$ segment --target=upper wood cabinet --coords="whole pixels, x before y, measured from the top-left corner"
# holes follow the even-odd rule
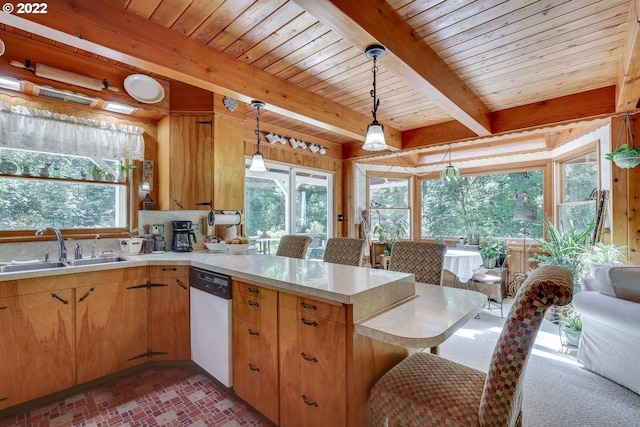
[[[211,209],[212,207],[202,203],[213,202],[213,208],[219,210],[244,210],[244,115],[247,107],[240,102],[233,112],[225,106],[223,97],[211,94],[213,98],[213,111],[199,113],[188,108],[186,99],[179,103],[179,111],[189,111],[189,113],[173,113],[158,123],[158,181],[159,185],[158,202],[159,208],[165,210],[188,209]],[[204,108],[194,101],[194,110]]]

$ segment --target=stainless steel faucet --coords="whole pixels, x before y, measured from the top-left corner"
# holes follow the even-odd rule
[[[100,239],[100,235],[98,234],[96,234],[93,241],[92,247],[91,258],[96,258],[95,247],[96,249],[96,241]]]
[[[59,248],[59,262],[67,262],[67,252],[62,234],[58,228],[50,227],[45,228],[41,228],[36,231],[35,236],[40,238],[44,233],[45,231],[50,230],[54,232],[56,236]]]

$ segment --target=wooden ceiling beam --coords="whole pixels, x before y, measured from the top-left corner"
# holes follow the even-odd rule
[[[617,85],[616,112],[623,112],[628,109],[631,111],[637,108],[640,97],[640,0],[632,0],[627,22],[627,28],[625,36],[622,67],[618,77]]]
[[[478,135],[485,136],[492,133],[488,108],[474,93],[426,43],[394,9],[386,0],[292,0],[297,4],[363,51],[366,46],[376,42],[384,45],[393,60],[383,59],[385,69],[389,69],[458,121]]]
[[[98,0],[49,0],[46,14],[17,15],[1,13],[0,18],[1,23],[80,49],[154,73],[248,103],[254,98],[266,102],[268,110],[347,137],[362,141],[371,118],[278,78],[266,72],[216,51],[197,41],[119,8],[112,3]],[[399,149],[401,144],[400,132],[387,124],[384,131],[391,149]]]
[[[491,112],[491,124],[495,134],[539,128],[556,124],[561,124],[584,119],[602,117],[615,113],[615,86],[610,86],[565,96],[498,111]]]

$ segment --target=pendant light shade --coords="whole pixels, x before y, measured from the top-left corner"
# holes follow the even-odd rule
[[[367,47],[364,52],[366,57],[373,60],[373,67],[372,71],[373,75],[373,90],[370,92],[373,99],[373,108],[372,113],[373,119],[372,123],[368,125],[367,132],[364,145],[361,147],[365,150],[370,151],[380,151],[388,148],[384,136],[384,126],[377,121],[377,109],[379,105],[379,100],[377,99],[376,88],[377,59],[382,57],[385,52],[385,48],[380,45],[373,45]]]
[[[442,170],[440,174],[441,180],[449,182],[450,181],[456,181],[460,179],[461,175],[459,169],[452,165],[451,160],[451,148],[449,145],[448,154],[449,160],[449,164]]]
[[[460,173],[459,169],[450,164],[446,167],[446,168],[442,170],[440,176],[443,181],[454,181],[459,180],[461,176]]]
[[[256,172],[264,172],[267,170],[265,165],[263,156],[260,151],[260,108],[264,107],[265,103],[261,101],[253,100],[251,104],[257,111],[257,124],[255,132],[257,136],[257,151],[253,154],[249,170]]]

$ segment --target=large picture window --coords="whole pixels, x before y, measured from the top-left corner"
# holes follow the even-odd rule
[[[27,230],[47,226],[65,229],[94,228],[116,228],[125,227],[127,223],[127,187],[125,183],[117,182],[120,171],[120,163],[112,160],[93,160],[87,157],[51,154],[24,150],[0,149],[0,229],[4,231]]]
[[[518,172],[470,176],[466,176],[457,181],[445,182],[439,179],[426,179],[421,182],[421,232],[422,238],[466,237],[474,233],[484,237],[488,236],[499,237],[515,237],[521,235],[523,227],[526,227],[528,235],[534,237],[542,237],[543,174],[541,170],[533,170]],[[517,207],[530,209],[536,213],[536,219],[532,221],[521,221],[513,218]]]

